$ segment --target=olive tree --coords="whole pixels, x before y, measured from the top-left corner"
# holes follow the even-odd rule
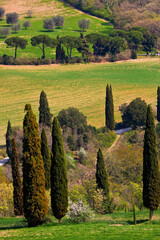
[[[6,20],[7,24],[12,24],[10,25],[18,23],[18,13],[14,12],[12,13],[10,13],[6,14]]]
[[[12,32],[13,30],[15,34],[16,33],[21,29],[21,24],[19,23],[15,24],[13,24],[12,27]]]
[[[55,28],[55,22],[52,18],[48,18],[43,20],[44,24],[43,22],[43,28],[48,29],[46,30],[53,31]]]
[[[19,37],[12,37],[6,40],[5,41],[6,44],[11,47],[14,47],[15,50],[15,54],[14,58],[16,59],[17,55],[17,51],[18,47],[22,49],[25,49],[28,43],[26,39]]]
[[[80,19],[78,23],[79,27],[79,28],[83,30],[84,33],[85,29],[89,29],[90,24],[90,20],[82,19],[81,21]]]
[[[25,21],[23,23],[23,27],[26,29],[30,27],[31,27],[31,23],[30,20]]]
[[[2,7],[0,7],[0,19],[3,19],[3,17],[5,13],[5,9]]]
[[[5,38],[9,35],[11,34],[11,29],[6,27],[4,28],[2,28],[0,32],[2,36],[6,37]]]
[[[56,26],[59,28],[64,26],[64,18],[65,17],[58,15],[52,18],[55,23],[55,27]]]

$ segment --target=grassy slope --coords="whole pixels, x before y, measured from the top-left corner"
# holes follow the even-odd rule
[[[156,92],[160,77],[159,64],[159,58],[153,59],[114,63],[92,64],[66,65],[34,66],[1,66],[0,69],[1,76],[0,81],[0,113],[0,144],[4,144],[5,140],[4,135],[6,130],[7,122],[10,118],[12,125],[22,126],[24,114],[24,107],[26,103],[31,103],[34,111],[38,118],[39,97],[42,90],[46,92],[51,110],[55,115],[62,109],[71,106],[80,109],[88,118],[88,122],[93,125],[99,127],[104,125],[105,88],[107,83],[111,83],[112,84],[115,107],[115,120],[120,122],[120,113],[117,108],[123,103],[127,102],[128,103],[136,97],[140,97],[150,103],[155,107],[156,105]]]
[[[18,56],[37,57],[41,57],[42,53],[38,47],[33,47],[30,43],[31,37],[41,34],[45,34],[51,37],[55,38],[59,35],[62,36],[66,35],[70,35],[79,37],[80,33],[78,25],[79,20],[84,18],[90,20],[90,27],[88,31],[87,29],[87,34],[95,32],[103,33],[108,34],[113,28],[106,22],[101,20],[85,14],[70,7],[66,4],[55,0],[50,1],[50,0],[37,1],[33,0],[33,1],[18,0],[16,5],[17,9],[15,6],[15,2],[11,1],[12,0],[6,1],[0,1],[0,6],[2,6],[6,9],[6,13],[10,12],[15,11],[21,15],[19,16],[21,25],[23,25],[23,21],[26,20],[25,18],[27,10],[33,9],[34,13],[33,18],[30,19],[31,23],[31,28],[26,30],[22,27],[21,31],[17,33],[12,33],[9,37],[18,36],[23,37],[27,39],[29,44],[25,50],[18,49]],[[52,32],[49,32],[43,29],[43,19],[47,17],[53,16],[58,14],[64,16],[65,20],[65,26],[61,29],[56,29]],[[0,51],[1,51],[0,55],[6,54],[14,56],[14,50],[11,48],[7,48],[5,42],[4,44],[5,39],[1,37],[0,40]],[[53,57],[55,53],[55,49],[48,48],[46,52],[46,57]],[[0,28],[9,26],[6,23],[5,19],[2,21],[0,21]],[[74,54],[79,55],[77,51],[74,51]]]
[[[140,212],[137,212],[137,225],[133,225],[133,217],[131,212],[127,213],[117,213],[105,215],[97,216],[91,221],[84,223],[77,224],[69,223],[64,219],[63,224],[58,224],[56,220],[52,223],[37,227],[33,228],[27,228],[25,222],[24,224],[23,219],[13,218],[0,218],[0,239],[10,239],[15,240],[24,239],[22,240],[34,239],[38,240],[43,239],[51,239],[60,240],[64,239],[73,240],[86,240],[90,239],[107,240],[143,240],[141,239],[149,240],[154,239],[159,240],[160,236],[160,231],[159,226],[160,222],[159,217],[159,211],[155,212],[155,219],[157,220],[150,223],[147,221],[149,213],[149,211],[144,211]]]

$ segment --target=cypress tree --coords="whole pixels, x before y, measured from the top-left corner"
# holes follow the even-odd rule
[[[151,106],[149,104],[147,111],[146,127],[145,131],[144,140],[143,161],[143,203],[146,208],[150,209],[150,220],[152,220],[153,215],[153,211],[157,209],[159,205],[160,201],[160,176],[158,162],[157,144],[156,131],[154,122],[154,118]]]
[[[160,122],[160,86],[158,86],[157,91],[157,121]]]
[[[105,165],[102,152],[100,148],[97,154],[97,158],[96,171],[96,180],[97,186],[98,188],[103,190],[105,196],[108,197],[109,195],[109,189],[108,176]]]
[[[45,215],[48,209],[47,204],[47,200],[45,190],[45,181],[44,168],[43,159],[41,153],[41,140],[39,135],[39,131],[38,124],[36,121],[36,116],[33,114],[30,103],[25,106],[25,109],[27,112],[24,118],[23,125],[23,131],[24,135],[23,144],[23,195],[24,211],[24,215],[28,222],[28,226],[36,226],[44,222]]]
[[[107,128],[111,130],[114,130],[114,108],[113,101],[112,88],[110,84],[110,88],[108,84],[107,83],[106,92],[106,97],[105,112],[105,123]]]
[[[44,128],[42,129],[41,138],[41,151],[43,159],[44,164],[45,176],[45,186],[48,190],[50,187],[50,175],[51,159],[50,150],[48,144],[46,133]]]
[[[51,127],[52,116],[54,116],[50,113],[50,109],[48,103],[47,97],[45,92],[43,90],[40,95],[40,99],[39,104],[40,104],[39,109],[39,124],[41,124],[45,125],[49,127]]]
[[[9,158],[13,157],[12,156],[12,132],[11,123],[9,120],[8,122],[6,136],[6,150]]]
[[[57,61],[61,60],[61,43],[59,42],[56,48],[56,60],[59,60]]]
[[[89,46],[89,44],[88,44],[86,39],[82,33],[81,33],[80,37],[81,41],[81,43],[78,49],[77,47],[77,49],[81,54],[82,52],[82,56],[83,60],[85,58],[87,58],[88,61],[88,56],[90,55]]]
[[[66,163],[64,151],[62,134],[61,133],[61,128],[57,118],[56,116],[53,121],[52,138],[52,152],[51,175],[51,203],[53,214],[61,223],[62,216],[63,218],[67,212],[68,204],[68,183],[67,176]]]
[[[13,187],[13,192],[14,208],[14,212],[16,216],[18,215],[22,215],[23,213],[23,198],[22,185],[21,174],[20,176],[19,165],[20,165],[19,162],[17,148],[15,138],[13,138],[12,141],[12,156],[11,161],[12,169]]]

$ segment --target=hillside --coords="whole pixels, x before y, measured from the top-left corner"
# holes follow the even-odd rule
[[[89,124],[98,127],[104,126],[105,87],[108,82],[112,84],[115,109],[115,121],[119,122],[121,120],[119,106],[123,103],[128,103],[136,97],[140,97],[146,100],[147,103],[151,103],[154,108],[156,107],[157,96],[156,95],[157,87],[159,84],[160,75],[159,66],[159,58],[150,58],[146,59],[125,62],[94,64],[62,65],[36,66],[0,66],[1,77],[0,82],[0,89],[1,93],[0,100],[1,105],[0,106],[0,144],[4,144],[5,140],[4,133],[5,135],[8,120],[11,120],[12,126],[22,126],[22,123],[24,115],[24,107],[26,103],[31,103],[33,110],[38,118],[39,97],[42,90],[46,92],[51,110],[51,112],[55,115],[64,108],[71,107],[76,107],[86,115]]]

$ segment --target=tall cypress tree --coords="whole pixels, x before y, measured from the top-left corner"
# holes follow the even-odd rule
[[[52,138],[52,152],[51,175],[51,203],[53,214],[61,223],[62,216],[63,218],[67,212],[68,204],[68,183],[67,176],[66,163],[64,151],[62,134],[61,131],[61,127],[58,121],[57,117],[55,117],[53,121]]]
[[[108,129],[113,130],[114,130],[114,106],[113,101],[112,88],[110,84],[110,87],[107,83],[106,92],[106,97],[105,112],[105,124]]]
[[[160,86],[158,86],[157,91],[157,119],[159,123],[160,121]]]
[[[12,132],[11,123],[9,120],[8,122],[6,136],[6,150],[9,158],[13,157],[12,156]]]
[[[41,124],[45,125],[49,127],[51,127],[52,116],[54,116],[50,113],[50,109],[48,103],[47,97],[45,92],[43,90],[40,95],[40,99],[39,104],[40,104],[39,109],[39,124]]]
[[[103,190],[105,196],[108,197],[109,195],[109,187],[108,176],[105,165],[102,152],[100,148],[97,153],[97,157],[96,172],[96,180],[97,186],[98,188]]]
[[[151,106],[149,104],[147,111],[146,127],[145,131],[144,140],[143,161],[143,203],[146,208],[150,209],[150,220],[152,220],[153,215],[153,211],[157,209],[159,205],[160,201],[160,176],[158,162],[157,142],[155,125],[154,122],[154,118]]]
[[[44,128],[42,129],[41,138],[41,151],[43,159],[44,164],[45,176],[45,186],[48,190],[50,187],[50,177],[51,179],[50,174],[51,162],[51,158],[50,151],[48,144],[46,133]]]
[[[23,198],[22,185],[21,174],[20,176],[19,165],[20,167],[18,156],[17,148],[15,138],[13,138],[12,141],[12,156],[11,160],[12,168],[13,188],[13,192],[14,208],[14,212],[16,216],[18,215],[22,215],[23,213]]]
[[[30,103],[25,106],[25,109],[27,112],[24,118],[23,125],[23,131],[24,135],[23,144],[23,193],[24,211],[24,215],[28,222],[28,226],[35,226],[44,223],[45,214],[47,213],[48,208],[47,204],[47,200],[45,190],[45,181],[44,168],[43,159],[41,153],[41,140],[39,135],[39,131],[38,124],[36,121],[36,116],[33,114]]]
[[[56,60],[59,60],[57,61],[61,60],[61,43],[59,42],[56,48]]]

